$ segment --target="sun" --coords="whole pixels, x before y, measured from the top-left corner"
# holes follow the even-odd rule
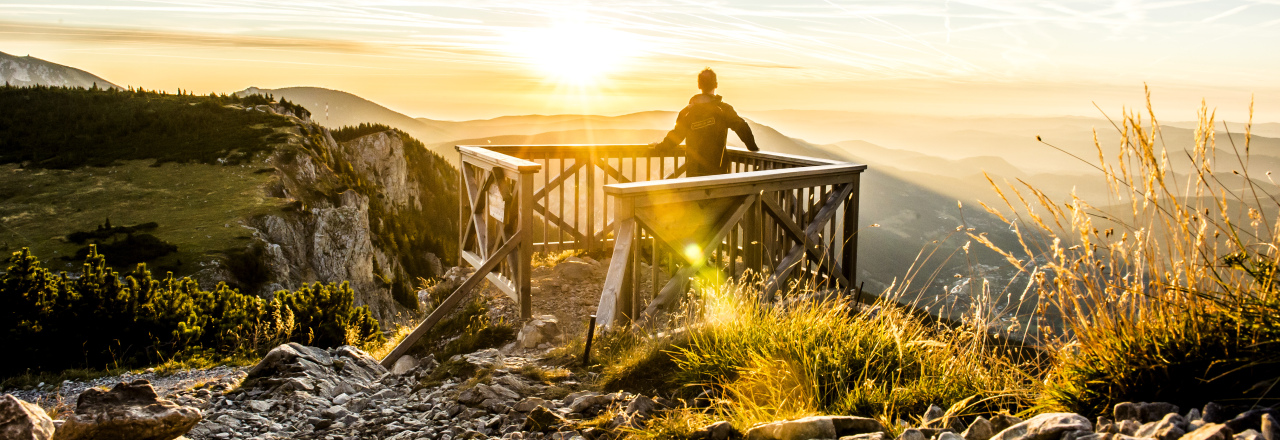
[[[608,74],[619,71],[628,60],[638,55],[640,45],[636,35],[590,23],[581,16],[557,21],[550,27],[530,29],[511,35],[514,53],[554,82],[578,86],[594,85],[603,81]]]

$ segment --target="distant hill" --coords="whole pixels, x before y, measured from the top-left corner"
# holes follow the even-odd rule
[[[224,282],[244,292],[265,296],[312,282],[350,282],[358,305],[369,305],[377,319],[391,319],[418,305],[414,281],[441,275],[445,265],[456,262],[458,183],[456,168],[409,136],[382,125],[332,131],[307,121],[305,111],[284,102],[271,102],[260,96],[192,96],[130,90],[0,86],[0,187],[0,255],[27,247],[53,269],[76,270],[93,243],[117,270],[128,271],[143,262],[155,273],[194,277],[205,287]]]
[[[120,87],[100,77],[79,69],[50,62],[29,56],[19,57],[0,52],[0,81],[13,86],[26,86],[39,85],[57,87],[71,87],[90,88],[95,85],[99,88],[109,88],[120,89]]]

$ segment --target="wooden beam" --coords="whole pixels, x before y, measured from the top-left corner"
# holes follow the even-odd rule
[[[491,284],[497,288],[518,304],[519,298],[516,287],[514,287],[514,283],[509,279],[496,272],[491,272],[486,274],[486,278]],[[482,265],[484,260],[474,253],[463,251],[462,255],[465,261],[474,267],[478,267]]]
[[[379,363],[389,369],[398,358],[402,356],[436,324],[454,309],[489,272],[496,268],[506,254],[515,251],[524,237],[519,232],[516,235],[508,239],[504,245],[482,265],[465,281],[438,306]]]
[[[516,275],[515,279],[519,292],[519,302],[522,320],[532,319],[532,307],[531,288],[533,247],[532,243],[533,207],[534,203],[533,184],[535,174],[531,172],[519,174],[519,191],[517,195],[518,224],[515,236],[524,237],[520,244],[517,266],[512,268]]]
[[[550,221],[563,231],[568,231],[577,240],[586,240],[586,236],[559,217],[553,214],[549,213],[547,208],[541,205],[535,204],[533,210],[545,218]]]
[[[825,271],[827,275],[838,279],[841,284],[847,288],[852,287],[850,280],[845,277],[843,268],[838,261],[834,261],[834,255],[830,252],[819,253],[815,248],[821,245],[813,245],[814,237],[807,235],[776,203],[766,198],[762,204],[768,214],[775,219],[786,233],[792,236],[808,255],[819,264],[820,268]],[[827,206],[837,206],[843,198],[847,196],[851,188],[846,184],[841,190],[834,192],[828,197],[823,209]]]
[[[533,196],[533,199],[536,200],[545,197],[551,190],[563,184],[570,176],[574,176],[577,171],[585,165],[581,163],[575,163],[575,164],[548,183]]]
[[[736,208],[728,213],[718,221],[719,226],[715,232],[703,245],[703,254],[710,254],[719,246],[725,237],[737,224],[759,197],[755,195],[748,195],[741,200]],[[673,286],[673,282],[683,283],[680,279],[689,277],[702,265],[698,264],[690,264],[678,271],[676,277],[671,280],[645,310],[642,316],[646,318],[652,316],[660,308],[671,301],[682,290]],[[664,238],[654,235],[665,242],[670,246],[670,242]]]
[[[805,249],[811,241],[817,241],[814,237],[822,228],[836,214],[839,203],[829,203],[819,212],[803,232],[804,239],[799,240],[784,257],[766,284],[765,289],[762,295],[762,301],[771,302],[777,291],[781,288],[781,284],[787,280],[801,258],[805,253]],[[834,197],[842,194],[847,196],[847,192],[852,190],[847,186],[844,191],[833,193],[831,197],[837,200],[841,199]]]
[[[597,166],[604,172],[615,179],[621,184],[632,183],[632,181],[624,176],[621,172],[609,165],[606,160],[597,159]]]
[[[852,188],[848,197],[845,201],[845,206],[843,232],[843,241],[840,248],[842,252],[845,275],[852,287],[856,281],[857,272],[859,207],[860,199],[860,176],[856,176],[853,182],[849,184]]]
[[[627,218],[620,222],[612,257],[599,303],[596,311],[597,323],[607,328],[612,326],[617,314],[620,296],[625,280],[625,273],[628,269],[628,260],[632,255],[631,250],[636,230],[636,223],[634,218]]]

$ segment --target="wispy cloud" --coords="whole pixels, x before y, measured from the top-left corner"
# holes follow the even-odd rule
[[[385,0],[372,1],[144,0],[104,2],[54,0],[43,2],[0,4],[0,33],[16,38],[103,45],[156,44],[330,53],[510,67],[522,61],[511,50],[511,35],[573,16],[621,32],[638,41],[638,56],[660,69],[661,61],[731,64],[761,70],[760,75],[782,68],[829,81],[894,78],[1015,79],[1021,76],[1091,75],[1110,78],[1122,71],[1127,81],[1165,74],[1166,68],[1144,73],[1152,61],[1168,63],[1198,55],[1187,52],[1188,46],[1229,33],[1241,37],[1240,47],[1217,55],[1225,58],[1264,44],[1258,37],[1280,38],[1274,22],[1280,15],[1280,4],[1273,0],[1211,1],[1207,0],[1025,1],[991,0],[833,0],[694,3],[680,0],[568,1],[485,0],[462,3],[435,1]],[[1137,44],[1144,46],[1137,56],[1125,47]]]

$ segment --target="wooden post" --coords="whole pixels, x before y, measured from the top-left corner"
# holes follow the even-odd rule
[[[534,250],[532,233],[533,221],[533,187],[535,174],[523,171],[519,174],[518,205],[518,219],[519,225],[515,236],[521,239],[520,247],[518,253],[518,267],[514,271],[520,299],[521,319],[526,320],[532,319],[531,294],[532,259]]]
[[[466,168],[468,166],[464,155],[459,151],[460,158],[459,167],[459,189],[458,193],[459,205],[459,222],[458,265],[462,266],[467,263],[463,256],[466,246],[467,232],[472,223],[472,210],[468,188]],[[443,277],[444,273],[435,275]]]
[[[762,274],[763,262],[762,258],[763,236],[762,231],[763,227],[761,207],[759,198],[758,196],[745,216],[743,225],[744,233],[744,241],[743,245],[745,256],[745,266],[757,274]]]
[[[586,243],[585,244],[587,253],[592,253],[597,249],[595,240],[596,230],[595,216],[596,204],[595,202],[597,189],[595,185],[596,167],[596,163],[597,159],[594,146],[589,151],[586,167],[587,204],[586,208],[587,232],[585,236]]]
[[[860,173],[855,173],[851,184],[852,190],[845,204],[843,236],[844,240],[842,251],[843,255],[843,268],[845,277],[849,282],[848,287],[856,286],[857,264],[858,230],[860,194]]]
[[[618,297],[618,313],[614,315],[622,319],[616,322],[624,324],[629,323],[636,316],[635,311],[636,304],[635,297],[636,290],[635,283],[637,277],[639,230],[639,226],[634,220],[634,200],[629,198],[619,198],[615,201],[614,210],[614,217],[619,230],[615,237],[615,247],[621,244],[616,240],[621,240],[624,234],[621,229],[625,227],[632,229],[627,234],[632,242],[627,246],[625,273]],[[621,219],[632,219],[632,221],[624,225]]]

